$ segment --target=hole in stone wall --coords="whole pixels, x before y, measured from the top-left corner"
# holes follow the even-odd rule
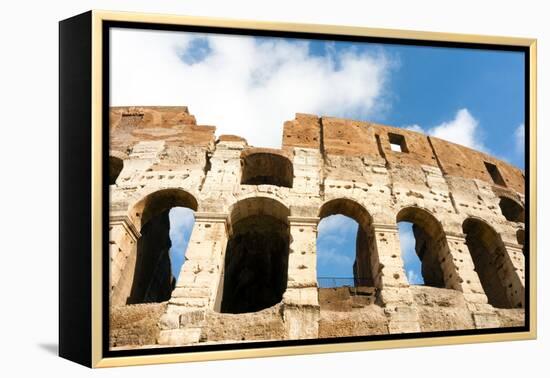
[[[262,185],[266,184],[291,188],[293,183],[293,168],[292,163],[287,157],[272,153],[252,153],[243,157],[242,164],[242,175],[241,184],[250,185]]]
[[[324,204],[321,208],[319,216],[321,220],[318,227],[317,246],[317,277],[319,288],[350,286],[351,287],[366,286],[375,286],[372,272],[373,256],[373,235],[370,215],[360,204],[348,199],[335,199]]]
[[[141,217],[134,218],[134,224],[139,227],[141,235],[137,242],[135,253],[130,253],[126,263],[127,264],[114,291],[114,295],[125,298],[126,304],[161,302],[169,299],[184,261],[185,252],[194,222],[193,210],[195,210],[197,205],[196,201],[189,193],[176,189],[165,189],[153,193],[147,196],[133,207],[129,214],[140,213]]]
[[[151,218],[141,229],[141,236],[137,244],[137,251],[134,278],[127,304],[158,302],[162,302],[169,299],[185,260],[185,253],[194,222],[194,217],[192,209],[181,207],[172,207]]]
[[[505,186],[506,186],[503,178],[497,166],[493,164],[488,162],[484,162],[486,168],[488,173],[490,174],[492,180],[496,185]]]
[[[447,248],[446,239],[440,223],[428,211],[418,208],[410,207],[401,210],[397,216],[400,237],[401,251],[405,270],[410,284],[423,284],[429,286],[442,288],[446,287],[451,287],[453,285],[446,285],[444,270],[441,265],[447,253],[446,248]]]
[[[409,152],[405,141],[405,137],[403,135],[391,133],[388,133],[388,136],[390,144],[391,150],[397,152]]]
[[[479,277],[482,286],[488,299],[489,304],[498,308],[513,308],[511,301],[507,294],[506,287],[510,281],[509,275],[514,271],[510,270],[506,259],[504,246],[497,233],[487,224],[477,219],[469,218],[463,224],[463,231],[466,236],[466,242],[474,263],[475,269]]]
[[[230,212],[231,235],[227,243],[224,266],[224,272],[218,288],[215,310],[226,313],[242,313],[259,311],[279,303],[286,288],[288,276],[288,264],[290,237],[288,222],[289,210],[285,205],[273,199],[262,197],[255,197],[242,200],[233,205]]]
[[[508,221],[525,223],[525,213],[524,209],[520,204],[513,200],[506,197],[501,197],[499,202],[499,206],[503,215]]]
[[[289,244],[289,229],[286,223],[274,217],[267,215],[253,215],[239,221],[233,225],[233,234],[227,244],[223,284],[223,295],[221,306],[221,313],[243,313],[259,311],[279,303],[286,288],[287,280]]]
[[[360,284],[361,278],[356,276],[357,266],[357,252],[359,240],[366,241],[366,237],[358,238],[359,226],[357,222],[351,218],[340,214],[324,217],[318,225],[317,248],[317,280],[320,288],[329,287],[354,286]]]

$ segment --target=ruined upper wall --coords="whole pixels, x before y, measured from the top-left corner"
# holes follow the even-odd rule
[[[498,187],[504,187],[523,194],[524,190],[524,174],[522,170],[494,157],[467,147],[416,132],[400,128],[371,123],[331,117],[318,117],[310,115],[297,114],[296,119],[285,123],[283,138],[283,148],[288,149],[293,147],[312,148],[320,148],[323,154],[352,157],[360,157],[369,161],[383,161],[391,167],[408,166],[418,167],[427,166],[437,167],[446,175],[481,180]],[[487,168],[485,162],[495,165],[503,179],[505,185],[499,185],[494,182]],[[394,143],[402,143],[402,152],[392,150],[390,141]]]
[[[368,163],[386,165],[394,169],[404,166],[413,167],[438,167],[444,175],[481,180],[490,184],[499,189],[505,188],[523,194],[524,190],[524,174],[522,170],[487,154],[453,143],[405,129],[365,122],[332,117],[320,117],[313,115],[297,113],[295,119],[284,123],[282,139],[282,149],[288,151],[294,148],[304,148],[319,149],[323,156],[357,157]],[[137,142],[150,141],[162,141],[169,147],[192,146],[204,149],[214,148],[215,140],[215,126],[198,126],[195,117],[190,114],[187,107],[175,107],[135,106],[133,107],[112,107],[110,113],[111,151],[128,152]],[[485,163],[495,165],[504,181],[498,185],[491,176]],[[246,140],[240,136],[222,135],[218,140],[224,142],[243,142],[246,146]],[[401,152],[392,150],[391,143],[401,144]]]
[[[187,107],[143,106],[134,106],[132,107],[111,107],[110,112],[110,150],[125,152],[136,143],[142,141],[163,141],[169,145],[191,145],[203,147],[207,147],[213,144],[215,140],[215,126],[201,126],[197,125],[195,117],[190,114]]]

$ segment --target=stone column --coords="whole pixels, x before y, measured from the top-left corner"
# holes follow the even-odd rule
[[[137,242],[141,235],[132,222],[128,217],[124,215],[118,216],[111,216],[109,224],[109,242],[110,264],[110,296],[111,306],[125,305],[131,290],[135,271]]]
[[[488,304],[488,299],[483,288],[478,275],[475,270],[475,266],[468,247],[466,243],[465,235],[460,233],[445,233],[449,248],[449,253],[442,265],[446,267],[444,270],[446,280],[453,283],[452,288],[463,293],[468,308],[471,312],[476,328],[490,328],[499,327],[500,323],[493,307]],[[455,270],[454,272],[450,269],[451,263]]]
[[[292,217],[288,217],[290,232],[290,239],[287,288],[283,296],[284,310],[284,317],[289,339],[318,338],[318,324],[320,313],[318,298],[316,261],[316,246],[318,217]]]
[[[195,222],[187,249],[183,266],[165,313],[161,318],[159,344],[181,345],[199,342],[203,325],[204,327],[206,312],[219,309],[222,292],[225,252],[228,238],[227,227],[227,214],[221,213],[204,213],[196,212],[195,217]]]
[[[372,238],[374,245],[373,252],[371,261],[375,286],[380,289],[380,298],[384,307],[384,310],[389,319],[389,333],[402,333],[419,332],[421,331],[418,318],[418,314],[409,285],[404,268],[404,264],[402,260],[398,229],[396,224],[372,224]]]
[[[516,243],[504,242],[504,265],[499,273],[503,275],[503,282],[506,286],[507,296],[511,303],[512,307],[521,308],[525,308],[525,260],[522,246]]]

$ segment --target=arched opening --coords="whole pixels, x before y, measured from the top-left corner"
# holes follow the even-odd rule
[[[347,286],[353,287],[362,286],[374,286],[374,280],[372,270],[373,242],[372,222],[370,215],[365,208],[355,201],[348,199],[335,199],[326,203],[321,207],[319,215],[321,219],[318,229],[317,246],[317,278],[319,287],[324,288]]]
[[[479,277],[482,286],[488,299],[489,304],[498,308],[509,308],[513,307],[509,296],[505,288],[509,285],[513,289],[509,275],[513,274],[513,269],[507,261],[505,249],[502,241],[500,237],[493,228],[483,221],[473,218],[467,218],[463,224],[463,231],[466,236],[466,242],[474,263],[475,269]]]
[[[272,306],[280,302],[286,289],[288,273],[288,258],[290,239],[288,220],[290,212],[284,205],[273,199],[257,197],[243,200],[234,205],[230,214],[230,220],[232,232],[227,244],[224,267],[223,284],[223,291],[220,311],[224,313],[240,313],[255,312]]]
[[[161,302],[169,299],[184,260],[185,249],[194,221],[193,211],[197,210],[197,203],[194,197],[185,191],[177,189],[165,189],[150,194],[134,206],[130,215],[134,220],[134,224],[140,227],[141,236],[138,241],[133,269],[129,268],[128,278],[132,279],[126,304],[157,302]]]
[[[442,288],[454,286],[451,284],[446,285],[446,279],[442,262],[449,251],[445,235],[442,227],[439,221],[430,213],[423,209],[415,207],[408,207],[401,210],[397,215],[397,220],[400,234],[401,250],[405,270],[410,284],[423,284],[429,286]]]
[[[523,206],[517,202],[507,197],[501,197],[499,202],[499,206],[503,215],[508,221],[525,223],[525,212]]]
[[[271,151],[264,149],[257,151],[253,149],[244,151],[241,156],[242,160],[242,173],[241,184],[252,185],[261,185],[266,184],[291,188],[293,183],[293,165],[289,158],[276,151]]]
[[[123,160],[117,157],[111,156],[109,156],[109,185],[114,185],[123,168]]]
[[[517,240],[518,244],[522,246],[522,251],[525,256],[525,230],[523,229],[519,229],[516,233]]]

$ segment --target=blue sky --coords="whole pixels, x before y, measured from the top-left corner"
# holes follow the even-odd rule
[[[176,207],[171,209],[169,213],[170,229],[169,235],[172,243],[172,245],[169,251],[172,274],[177,280],[177,278],[185,260],[185,254],[190,239],[191,233],[194,223],[194,217],[193,212],[191,209],[180,207]]]
[[[236,134],[245,137],[252,146],[280,147],[283,123],[299,112],[372,121],[415,130],[483,151],[523,168],[524,164],[524,58],[522,53],[480,50],[265,38],[113,29],[111,33],[111,105],[187,105],[200,124],[217,125],[217,134]],[[356,222],[342,216],[321,221],[318,245],[318,268],[320,276],[350,277],[355,253]],[[179,271],[192,225],[192,213],[173,210],[170,214],[172,241],[173,271]],[[414,254],[414,241],[409,224],[401,224],[400,231],[405,268],[411,281],[421,283],[419,263]]]

